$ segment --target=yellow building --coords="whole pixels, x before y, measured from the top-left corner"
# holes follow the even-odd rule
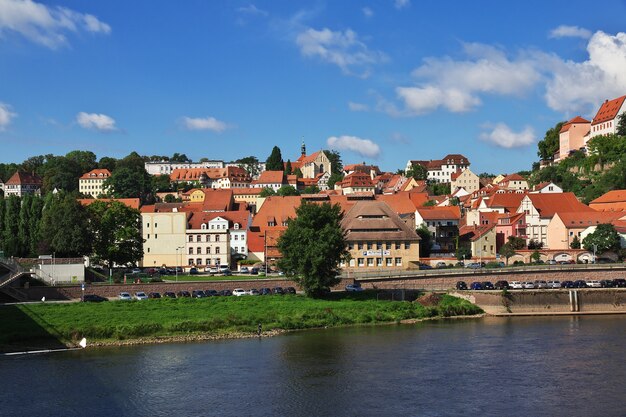
[[[187,213],[179,211],[182,206],[179,202],[172,204],[164,204],[145,206],[141,208],[142,226],[142,236],[144,240],[144,257],[140,265],[143,267],[180,266],[187,263],[186,246]]]
[[[105,180],[111,176],[111,172],[106,169],[95,169],[91,171],[82,175],[79,179],[79,192],[85,195],[90,195],[95,198],[103,194],[106,194],[106,190],[103,186]]]

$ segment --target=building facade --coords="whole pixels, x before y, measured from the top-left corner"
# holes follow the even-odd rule
[[[91,171],[82,175],[79,179],[79,192],[85,195],[90,195],[94,198],[98,198],[99,195],[107,194],[107,191],[104,186],[104,182],[111,176],[111,172],[106,169],[95,169]]]

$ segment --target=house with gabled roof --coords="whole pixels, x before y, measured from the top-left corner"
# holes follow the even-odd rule
[[[431,233],[433,239],[432,252],[454,253],[456,249],[456,241],[459,235],[459,229],[461,218],[460,206],[432,207],[420,207],[416,208],[415,221],[417,227],[424,224]]]
[[[473,259],[478,261],[484,258],[494,258],[497,252],[496,231],[496,223],[490,223],[492,224],[478,225],[469,225],[461,226],[459,230],[459,247],[468,247],[471,251]]]
[[[319,151],[309,155],[306,154],[306,146],[304,142],[302,142],[301,149],[301,155],[295,162],[291,162],[292,170],[299,169],[302,173],[304,178],[315,178],[318,174],[327,172],[332,174],[332,168],[331,163],[324,151]]]
[[[504,177],[499,183],[498,186],[503,189],[512,190],[528,190],[529,186],[527,180],[519,174],[509,174]]]
[[[427,170],[427,179],[433,182],[442,183],[450,182],[452,174],[467,169],[470,165],[469,160],[464,156],[460,154],[449,154],[439,160],[431,160],[427,161],[423,160],[409,160],[406,167],[407,171],[416,165],[421,165]]]
[[[90,195],[96,199],[99,195],[106,194],[106,190],[104,186],[104,182],[111,176],[111,172],[107,169],[94,169],[82,175],[79,179],[79,192],[85,195]]]
[[[626,212],[626,190],[613,190],[608,192],[597,198],[589,203],[589,206],[595,210],[602,211],[621,211]]]
[[[541,193],[545,194],[546,193],[562,193],[563,191],[561,187],[550,181],[546,182],[543,182],[538,184],[534,186],[530,193],[534,194]]]
[[[36,174],[22,171],[17,171],[8,179],[4,185],[4,196],[7,197],[13,195],[20,197],[22,197],[28,194],[36,195],[40,195],[43,182],[42,178]]]
[[[582,234],[587,228],[601,224],[607,224],[626,216],[625,212],[613,212],[609,211],[605,212],[591,211],[587,212],[566,212],[556,213],[551,220],[547,227],[548,247],[551,249],[570,249],[572,241],[576,238],[582,243]]]
[[[374,194],[375,190],[375,186],[370,176],[367,174],[356,171],[348,175],[341,181],[340,186],[343,194],[346,195],[356,193],[365,193]]]
[[[480,189],[480,181],[478,175],[475,174],[468,168],[464,170],[459,170],[451,175],[451,189],[453,192],[460,189],[465,189],[469,194]]]
[[[284,171],[274,171],[270,170],[268,171],[263,171],[260,175],[258,179],[252,181],[250,186],[253,188],[269,188],[277,192],[283,185],[287,185],[287,180]]]
[[[626,112],[626,95],[610,100],[607,99],[600,107],[591,123],[591,127],[588,138],[590,140],[597,136],[602,135],[615,134],[617,130],[617,126],[619,122],[619,117]]]
[[[559,132],[559,151],[554,160],[556,162],[568,157],[572,151],[584,150],[591,127],[591,122],[585,119],[580,116],[576,116],[567,122],[563,124]]]

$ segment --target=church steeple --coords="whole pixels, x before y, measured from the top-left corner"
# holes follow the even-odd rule
[[[301,154],[302,156],[306,156],[306,146],[304,142],[304,140],[302,137],[301,150]]]

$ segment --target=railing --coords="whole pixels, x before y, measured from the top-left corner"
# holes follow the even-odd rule
[[[27,271],[18,263],[14,259],[4,258],[0,258],[0,264],[10,271],[1,277],[0,278],[0,288],[5,288],[11,283],[17,279],[23,274]]]

